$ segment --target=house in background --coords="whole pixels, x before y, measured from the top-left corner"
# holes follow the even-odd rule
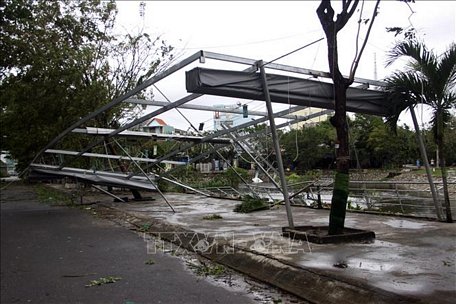
[[[14,159],[11,158],[9,152],[5,151],[1,151],[0,158],[0,165],[1,177],[16,175],[17,175],[17,172],[15,171],[17,163]]]
[[[148,120],[142,128],[144,132],[154,133],[161,134],[173,134],[175,130],[174,127],[167,125],[165,121],[159,118],[153,118],[149,120]]]

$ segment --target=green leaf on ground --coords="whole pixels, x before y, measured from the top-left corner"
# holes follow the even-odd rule
[[[122,279],[120,278],[122,277],[108,276],[106,277],[102,277],[96,280],[92,280],[88,283],[90,284],[85,285],[86,287],[90,287],[103,285],[111,283],[114,283]]]
[[[223,219],[223,217],[221,215],[217,214],[211,214],[213,215],[208,215],[203,217],[203,220],[214,220]]]

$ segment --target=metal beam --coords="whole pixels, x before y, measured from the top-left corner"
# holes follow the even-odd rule
[[[198,97],[202,96],[202,94],[191,94],[179,100],[169,104],[159,109],[139,118],[128,124],[124,126],[119,128],[107,135],[103,138],[97,140],[83,149],[83,150],[78,153],[77,158],[94,147],[102,143],[105,139],[110,138],[124,131],[137,125],[138,124],[143,122],[151,118],[161,114],[169,110],[177,107]],[[65,166],[63,162],[60,167]]]
[[[426,171],[426,173],[431,191],[435,208],[436,215],[439,221],[442,221],[443,219],[441,212],[441,206],[439,202],[438,194],[436,190],[428,160],[427,155],[421,134],[416,116],[413,106],[409,107],[411,114],[412,118],[415,129],[417,139],[421,156],[423,160]]]
[[[255,149],[246,141],[238,138],[241,138],[237,132],[233,132],[234,134],[233,133],[232,139],[238,143],[239,145],[243,144],[251,151],[255,151]],[[261,154],[258,154],[257,157],[258,158],[264,163],[266,164],[268,168],[272,170],[274,173],[278,175],[278,173],[276,169],[270,164],[268,160],[262,157]],[[242,140],[242,144],[241,142]]]
[[[120,148],[130,159],[137,167],[141,172],[147,179],[156,189],[165,201],[168,206],[172,209],[173,213],[175,213],[175,209],[173,207],[169,202],[166,197],[159,188],[157,184],[155,184],[147,174],[141,167],[123,147],[118,141],[114,140],[115,142]]]
[[[209,106],[189,104],[184,104],[178,108],[185,109],[215,112],[230,113],[239,114],[243,114],[243,110],[239,109],[222,108],[218,108],[213,106]],[[144,105],[157,106],[164,106],[170,103],[169,102],[150,100],[139,99],[133,98],[128,98],[125,102]],[[248,113],[249,116],[268,116],[267,112],[257,111],[253,111],[249,110]],[[306,116],[298,115],[294,115],[288,114],[283,116],[280,118],[295,119],[303,118]]]
[[[207,136],[199,143],[203,143],[208,141],[212,139],[229,133],[233,131],[248,127],[256,124],[264,122],[268,120],[268,118],[264,117],[259,119],[244,123],[226,130],[221,130]],[[190,143],[163,156],[156,160],[156,163],[158,163],[171,157],[176,155],[181,152],[185,151],[196,145],[196,143]],[[280,117],[285,114],[297,111],[302,109],[306,107],[297,106],[292,108],[278,112],[272,115],[274,117]],[[155,163],[150,163],[147,168],[152,167]]]
[[[188,189],[195,192],[207,197],[210,197],[211,195],[194,188],[179,182],[173,180],[163,176],[159,176],[157,177],[166,181],[181,187],[184,188]]]
[[[333,113],[333,111],[331,110],[322,110],[322,111],[308,115],[303,118],[298,119],[280,124],[276,125],[276,128],[279,129],[304,121],[324,115]],[[270,127],[268,126],[267,125],[266,129],[258,132],[247,134],[237,138],[237,139],[242,141],[243,140],[250,137],[257,136],[261,134],[262,134],[264,130],[267,134],[268,133],[270,132]]]
[[[90,170],[67,167],[61,169],[57,166],[35,164],[31,164],[30,167],[32,171],[43,174],[53,176],[62,176],[76,178],[79,180],[83,180],[91,184],[95,184],[102,185],[135,189],[149,190],[156,191],[158,188],[153,187],[145,177],[141,176],[135,176],[129,180],[125,174],[123,174]]]
[[[282,64],[274,63],[267,63],[265,66],[270,69],[290,72],[294,73],[307,75],[315,77],[331,78],[330,73],[309,69],[286,65]],[[234,56],[216,53],[202,50],[201,52],[203,57],[217,60],[230,62],[235,63],[251,65],[255,65],[259,67],[257,60]],[[387,84],[384,82],[356,77],[355,77],[353,82],[369,84],[376,86],[384,86]]]
[[[147,162],[154,162],[157,160],[155,159],[146,158],[132,157],[127,157],[120,155],[103,154],[95,153],[90,153],[86,152],[81,155],[82,156],[87,157],[104,158],[109,159],[126,160],[131,159],[132,161]],[[79,155],[79,151],[57,150],[53,149],[49,149],[45,151],[45,153],[66,155],[77,156]],[[187,162],[183,162],[166,160],[161,162],[166,163],[177,165],[185,165],[186,163]]]
[[[92,187],[107,195],[112,197],[124,203],[126,203],[124,202],[126,201],[121,198],[108,191],[105,190],[93,184],[91,184],[91,188]]]
[[[260,69],[260,75],[267,108],[268,110],[270,126],[277,162],[279,175],[281,182],[282,187],[282,191],[284,198],[287,214],[289,226],[290,230],[294,228],[294,226],[291,208],[285,176],[280,146],[273,114],[272,104],[269,92],[267,79],[266,74],[262,61],[259,61]]]
[[[249,151],[234,138],[234,135],[230,134],[229,135],[236,143],[255,163],[258,167],[269,179],[276,188],[283,193],[283,191],[281,188],[274,179],[275,178],[271,177],[267,171]]]
[[[117,135],[122,136],[139,137],[148,138],[156,140],[165,140],[188,141],[199,141],[204,137],[200,136],[193,136],[174,134],[167,134],[155,133],[136,131],[124,130]],[[101,135],[103,136],[108,135],[115,131],[115,129],[103,128],[88,127],[84,128],[76,128],[71,132],[93,135]],[[215,138],[211,141],[216,144],[221,143],[229,143],[229,139],[223,138]]]
[[[160,73],[148,79],[133,89],[122,95],[116,98],[107,104],[98,109],[76,122],[61,133],[45,146],[34,158],[30,163],[34,163],[39,156],[46,150],[52,147],[60,141],[64,137],[74,129],[80,126],[86,122],[94,118],[101,113],[106,111],[110,109],[123,101],[128,98],[138,93],[152,84],[170,75],[195,61],[201,58],[203,52],[201,51],[194,54],[180,62]]]

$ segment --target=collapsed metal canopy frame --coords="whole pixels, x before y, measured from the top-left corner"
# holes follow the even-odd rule
[[[157,181],[161,178],[200,193],[204,193],[167,177],[167,173],[149,172],[155,166],[168,163],[177,165],[188,163],[170,159],[198,144],[208,143],[217,154],[220,147],[225,147],[233,143],[233,139],[226,136],[233,132],[268,120],[276,151],[279,147],[276,135],[276,129],[323,114],[328,114],[332,110],[326,110],[307,116],[292,115],[291,113],[306,108],[301,102],[297,103],[293,100],[289,101],[289,109],[273,113],[272,104],[275,100],[270,95],[268,82],[270,78],[265,69],[284,72],[302,76],[309,76],[315,79],[322,78],[330,78],[329,73],[274,63],[266,63],[256,60],[204,51],[199,51],[164,71],[150,78],[130,91],[84,117],[66,129],[44,147],[35,157],[29,167],[33,173],[48,176],[63,176],[77,178],[91,184],[107,186],[120,186],[132,189],[159,191],[167,201],[156,185]],[[205,64],[207,59],[244,65],[248,66],[244,73],[255,73],[260,69],[258,76],[261,86],[262,93],[254,99],[266,101],[268,112],[253,112],[248,114],[262,117],[243,124],[218,131],[208,135],[200,135],[196,136],[155,134],[132,130],[148,120],[172,109],[185,108],[208,111],[211,107],[187,104],[191,101],[204,95],[199,93],[193,93],[172,102],[163,102],[140,100],[135,97],[138,93],[193,63]],[[134,104],[149,104],[160,108],[133,120],[116,129],[96,128],[87,125],[93,119],[123,102]],[[188,142],[163,156],[156,159],[151,159],[146,156],[139,157],[133,156],[115,139],[120,137],[151,140],[172,140]],[[110,171],[93,168],[77,168],[68,166],[69,161],[79,160],[81,156],[88,157],[92,159],[103,159],[109,162]],[[71,134],[81,136],[92,136],[92,140],[85,146],[76,151],[56,147],[63,139]],[[375,86],[383,86],[382,82],[359,78],[355,78],[355,84],[360,84],[364,87]],[[279,171],[281,179],[282,193],[287,197],[283,169],[279,161]],[[126,161],[137,167],[140,172],[134,172],[122,166],[121,161]],[[275,118],[283,118],[292,120],[285,124],[275,125]],[[317,97],[329,103],[332,101],[331,96],[325,95]],[[115,170],[110,162],[112,160],[118,161],[120,170]],[[377,91],[357,88],[357,92],[365,91],[368,95]],[[116,153],[113,142],[120,148],[123,153]],[[226,110],[213,107],[212,111],[224,112]],[[293,226],[291,213],[289,213],[289,225]],[[314,81],[322,85],[320,80],[302,79],[306,81]],[[242,138],[236,138],[236,142],[244,140],[249,136]],[[252,96],[245,97],[237,96],[235,97],[252,99]],[[280,157],[280,150],[276,152],[276,157]],[[288,213],[289,203],[285,198]],[[197,129],[192,126],[196,133],[200,133]],[[331,85],[324,82],[324,86]],[[99,153],[102,149],[106,153]],[[141,167],[139,163],[146,163]],[[311,104],[313,99],[308,99]]]

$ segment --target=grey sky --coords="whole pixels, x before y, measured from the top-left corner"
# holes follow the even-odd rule
[[[121,30],[136,31],[143,27],[151,34],[161,34],[172,45],[181,50],[183,58],[201,49],[232,55],[258,59],[271,60],[324,36],[322,29],[315,11],[320,1],[146,1],[145,15],[142,19],[139,14],[139,1],[118,2],[119,13],[118,20]],[[394,70],[402,66],[400,62],[387,69],[384,67],[385,55],[395,41],[394,35],[386,32],[385,27],[398,26],[404,27],[413,26],[418,30],[418,36],[439,53],[455,40],[456,20],[456,1],[418,1],[409,5],[398,1],[381,1],[380,13],[377,17],[366,49],[361,60],[356,76],[374,79],[376,66],[378,80],[384,77]],[[328,71],[325,40],[278,61],[281,63],[319,70]],[[347,26],[339,33],[340,55],[340,62],[343,73],[348,74],[354,51],[358,15],[355,14]],[[374,1],[366,1],[362,18],[371,18]],[[179,117],[171,113],[161,116],[170,123]],[[195,123],[209,119],[212,114],[206,113],[195,119]],[[166,93],[174,97],[174,93],[166,89]],[[405,116],[403,121],[408,122]]]

